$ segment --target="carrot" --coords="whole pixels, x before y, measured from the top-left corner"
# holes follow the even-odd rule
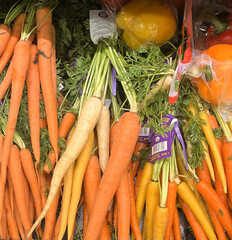
[[[26,205],[29,211],[30,196],[29,191],[29,186],[25,176],[24,171],[22,171],[22,175],[24,187],[24,191],[26,203]],[[20,163],[21,165],[21,162]]]
[[[191,210],[198,221],[199,223],[202,227],[206,235],[209,239],[217,239],[213,229],[210,222],[200,205],[197,199],[194,194],[189,187],[185,182],[181,182],[177,187],[177,193],[188,206]]]
[[[19,233],[16,220],[13,214],[12,213],[12,209],[10,204],[10,200],[9,191],[7,187],[5,189],[4,203],[5,203],[7,218],[7,223],[9,232],[12,239],[16,240],[20,240]]]
[[[228,210],[225,206],[215,190],[204,180],[202,180],[197,183],[197,188],[198,190],[205,200],[213,210],[215,213],[218,219],[227,232],[230,238],[232,238],[232,220],[230,214]]]
[[[139,117],[136,113],[128,112],[122,115],[119,121],[119,126],[114,144],[112,147],[111,155],[104,173],[101,180],[94,205],[92,213],[90,217],[89,222],[86,233],[86,240],[90,239],[92,240],[97,239],[100,233],[102,225],[104,221],[107,211],[107,209],[119,185],[125,171],[129,163],[132,156],[133,152],[141,127],[139,123]]]
[[[173,228],[174,236],[175,240],[180,240],[182,239],[181,236],[180,222],[179,217],[178,211],[176,205],[175,206],[173,221]]]
[[[116,133],[119,126],[119,121],[115,121],[113,125],[110,130],[110,140],[109,144],[110,148],[110,153],[112,149],[113,144],[114,145]],[[111,122],[113,122],[113,119],[111,119]]]
[[[141,232],[139,226],[138,220],[137,219],[135,203],[134,192],[133,174],[132,168],[130,165],[130,171],[128,173],[128,184],[129,188],[130,204],[130,220],[131,228],[135,237],[136,240],[140,240],[142,239]]]
[[[13,64],[13,61],[14,57],[10,63],[5,76],[1,83],[0,84],[0,101],[4,96],[12,81]]]
[[[6,131],[1,164],[1,178],[3,185],[4,190],[4,185],[6,181],[6,170],[7,168],[11,145],[13,138],[15,128],[19,109],[21,100],[22,93],[29,62],[29,52],[30,46],[27,41],[21,40],[16,44],[14,55],[14,61],[18,63],[14,65],[12,75],[12,82],[11,95],[10,106]],[[1,215],[1,208],[3,199],[0,199],[0,217]]]
[[[84,179],[84,183],[85,201],[88,214],[88,220],[91,215],[96,195],[101,178],[101,172],[99,163],[98,159],[96,155],[91,155],[85,172]],[[108,228],[106,220],[105,220],[101,231],[100,238],[101,239],[109,239],[110,237],[110,232]]]
[[[29,206],[29,214],[31,221],[31,223],[33,223],[35,215],[36,215],[35,212],[36,212],[35,207],[35,205],[32,193],[30,190],[29,195],[29,201],[30,199]]]
[[[43,240],[51,240],[53,232],[55,227],[56,219],[56,214],[59,201],[60,193],[60,191],[59,190],[56,194],[56,195],[52,204],[45,217],[45,224],[43,236]]]
[[[9,190],[10,202],[12,210],[12,214],[14,210],[14,189],[12,180],[8,169],[7,178],[8,188]]]
[[[174,236],[173,227],[171,230],[170,238],[168,239],[172,240],[175,240]]]
[[[168,222],[168,218],[169,212],[167,207],[160,207],[159,205],[157,206],[156,206],[154,214],[153,234],[153,239],[156,240],[160,240],[164,239],[165,228],[166,228]]]
[[[54,240],[58,240],[59,232],[60,232],[61,218],[62,214],[61,216],[61,212],[60,212],[57,220],[55,225],[54,234]]]
[[[136,200],[136,210],[138,222],[140,222],[142,215],[145,203],[146,197],[147,186],[150,181],[152,176],[153,164],[149,162],[147,162],[144,167],[142,176],[141,181],[139,187],[138,194]]]
[[[55,34],[55,29],[54,25],[51,25],[52,42],[52,47],[51,64],[51,68],[52,80],[53,84],[54,92],[55,99],[57,99],[57,79],[56,62],[56,56],[55,39],[56,35],[55,37],[56,32]]]
[[[36,221],[30,231],[28,235],[31,235],[33,231],[46,214],[51,205],[56,193],[63,178],[66,172],[70,166],[75,160],[79,155],[85,145],[97,122],[101,112],[102,105],[102,101],[96,97],[89,97],[84,104],[78,121],[76,125],[76,129],[70,142],[60,159],[57,163],[53,173],[53,176],[49,193],[46,204],[40,216]]]
[[[38,171],[39,186],[41,198],[42,209],[44,208],[47,200],[46,196],[45,192],[46,194],[46,178],[43,172],[42,174],[40,168]]]
[[[210,125],[212,129],[218,129],[218,127],[219,127],[216,119],[214,115],[210,114],[208,114],[208,117]]]
[[[129,192],[128,179],[127,172],[125,172],[123,176],[116,192],[117,203],[118,209],[118,239],[121,240],[127,239],[129,238],[130,226],[130,201]]]
[[[134,191],[135,195],[134,194],[135,201],[137,198],[137,193],[138,195],[139,188],[141,181],[143,173],[143,169],[139,169],[137,174],[135,183],[134,187]]]
[[[44,129],[43,128],[47,129],[47,121],[45,115],[45,113],[41,108],[40,113],[40,129]],[[40,101],[43,101],[44,102],[43,96],[41,92],[40,94]]]
[[[232,160],[231,162],[232,154],[232,143],[228,143],[223,143],[222,148],[222,155],[225,171],[227,181],[228,185],[228,195],[231,202],[232,202],[232,178],[231,174],[232,170]]]
[[[104,172],[105,169],[108,161],[109,159],[109,145],[110,127],[110,112],[108,107],[104,105],[102,108],[102,111],[96,127],[97,127],[98,144],[99,148],[99,160],[102,172]]]
[[[142,142],[137,142],[134,150],[134,154],[138,156],[141,154],[140,151],[142,149],[147,147],[147,144]],[[140,161],[136,161],[134,162],[133,162],[132,166],[133,176],[133,180],[134,178],[135,177],[139,167]]]
[[[108,210],[106,218],[107,218],[107,220],[108,224],[112,225],[113,223],[113,213],[114,215],[113,208],[114,210],[113,205],[110,210]]]
[[[88,219],[88,213],[87,208],[86,201],[84,201],[83,210],[83,237],[85,237],[86,229],[87,229]]]
[[[2,217],[0,223],[0,238],[3,239],[7,239],[7,231],[8,233],[7,229],[8,231],[7,226],[7,215],[6,210],[5,203],[3,203],[3,210]]]
[[[28,207],[26,204],[26,196],[24,180],[23,173],[24,175],[22,168],[20,160],[19,151],[17,147],[18,146],[13,145],[11,146],[9,162],[8,166],[11,177],[13,184],[16,200],[21,220],[26,233],[30,230],[31,226],[31,220],[30,220]]]
[[[117,204],[117,200],[115,196],[114,201],[114,211],[113,222],[115,231],[117,232],[118,228],[118,215]]]
[[[206,240],[208,239],[202,227],[199,223],[191,210],[185,202],[179,197],[178,198],[179,202],[181,205],[183,211],[192,229],[197,240]]]
[[[37,60],[35,60],[38,50],[37,46],[33,43],[30,48],[30,58],[27,75],[26,80],[27,87],[28,105],[29,120],[30,124],[31,138],[32,147],[35,158],[38,163],[40,159],[40,126],[39,128],[40,108],[39,101],[40,87],[39,72]]]
[[[68,218],[68,239],[70,239],[72,234],[72,232],[75,222],[75,218],[77,210],[77,207],[80,199],[82,183],[83,181],[84,175],[88,162],[90,158],[93,145],[94,137],[94,133],[92,132],[86,144],[77,159],[76,164],[74,168],[73,176],[72,191],[70,202]]]
[[[42,91],[45,105],[46,115],[48,127],[50,141],[57,159],[58,157],[58,130],[57,109],[56,102],[53,84],[52,79],[51,60],[52,50],[52,35],[51,31],[52,21],[52,17],[51,13],[48,13],[52,10],[48,7],[47,7],[37,9],[36,16],[36,25],[43,19],[42,23],[39,24],[37,28],[37,39],[38,49],[40,53],[39,56],[39,72]]]
[[[65,139],[67,136],[70,130],[74,124],[76,119],[76,115],[75,114],[71,112],[67,112],[62,119],[61,123],[58,130],[58,136]],[[49,153],[48,157],[50,164],[50,168],[47,163],[46,165],[45,163],[44,170],[46,173],[50,173],[51,168],[53,168],[55,164],[56,160],[56,158],[54,153],[53,151]],[[58,147],[58,155],[60,151],[60,147]]]
[[[20,151],[20,157],[22,165],[26,178],[28,182],[29,183],[33,198],[35,204],[36,214],[37,218],[40,215],[42,207],[41,199],[40,194],[39,186],[36,174],[34,169],[32,157],[30,151],[27,149],[25,149]]]
[[[215,161],[219,174],[220,178],[222,182],[224,192],[227,193],[227,186],[225,174],[222,160],[221,155],[217,146],[213,133],[212,129],[211,129],[207,113],[206,112],[202,110],[203,111],[199,111],[199,116],[202,121],[204,121],[205,122],[201,123],[201,127],[207,140],[211,150],[215,159]]]
[[[209,183],[210,184],[211,184],[211,180],[209,170],[207,165],[205,159],[202,159],[202,169],[201,166],[198,166],[196,169],[197,177],[198,175],[199,179],[203,179]]]
[[[15,193],[13,197],[14,199],[14,212],[13,210],[15,218],[18,228],[20,234],[22,239],[25,240],[26,237],[25,236],[24,228],[23,227],[20,217],[18,210],[17,204],[16,202]]]
[[[169,239],[172,231],[172,227],[173,223],[174,213],[175,209],[176,201],[177,185],[176,182],[169,182],[168,185],[167,205],[168,210],[169,214],[167,226],[165,232],[164,239]]]
[[[4,24],[0,24],[0,56],[1,56],[6,46],[11,34],[11,29],[8,25]]]
[[[11,35],[3,52],[0,58],[0,72],[1,74],[3,70],[6,65],[12,56],[15,50],[15,48],[19,39],[21,35],[22,24],[24,19],[24,13],[21,13],[16,19],[14,23],[12,28]],[[24,62],[22,59],[21,60],[21,62]],[[19,55],[22,56],[24,55]]]

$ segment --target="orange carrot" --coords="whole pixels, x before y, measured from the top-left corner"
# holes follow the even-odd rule
[[[55,99],[57,99],[57,79],[56,62],[56,57],[55,40],[55,29],[54,25],[51,26],[52,40],[52,48],[51,65],[52,80],[53,84],[54,92]]]
[[[141,154],[140,151],[142,148],[146,148],[147,146],[147,144],[146,143],[138,142],[137,142],[135,146],[134,153],[135,155],[139,156]],[[133,176],[133,180],[134,178],[135,177],[139,167],[140,161],[136,161],[134,162],[133,162],[132,166]]]
[[[35,205],[36,213],[37,218],[40,215],[42,207],[41,199],[40,195],[39,186],[36,174],[34,168],[32,157],[30,151],[27,149],[25,149],[20,151],[20,157],[23,169],[27,180],[30,186]]]
[[[8,188],[9,190],[10,202],[12,210],[12,214],[13,213],[15,205],[14,204],[14,194],[15,196],[14,191],[14,189],[12,180],[8,169],[7,178]]]
[[[29,215],[32,223],[33,223],[35,216],[35,206],[33,196],[31,191],[29,191],[29,201],[30,199],[29,206]]]
[[[0,100],[2,99],[10,85],[12,81],[12,77],[13,65],[13,58],[8,68],[5,76],[0,85]]]
[[[143,173],[143,169],[139,169],[137,175],[134,187],[135,201],[137,198],[137,196],[141,180]]]
[[[12,77],[12,82],[11,95],[10,106],[6,131],[1,164],[1,178],[3,185],[3,190],[6,180],[6,173],[11,146],[12,142],[18,114],[19,109],[23,90],[26,74],[28,68],[29,60],[29,56],[30,44],[26,41],[20,40],[16,45],[14,53],[14,60],[18,64],[14,64],[13,68]],[[1,215],[1,208],[3,199],[0,199],[0,217]]]
[[[40,91],[40,83],[39,76],[38,61],[36,60],[36,56],[38,52],[37,46],[33,43],[30,48],[30,58],[27,75],[26,82],[27,86],[28,106],[28,110],[30,126],[31,138],[32,147],[35,158],[38,163],[40,159],[40,129],[39,125],[40,113],[39,97]]]
[[[201,166],[198,166],[196,169],[197,176],[201,179],[203,179],[210,184],[211,184],[211,180],[209,170],[205,160],[203,158],[202,163],[202,169]]]
[[[46,185],[47,183],[46,178],[43,172],[42,174],[40,169],[38,169],[39,185],[41,197],[41,201],[42,207],[43,209],[46,203],[46,195],[47,185]]]
[[[43,128],[47,129],[47,122],[46,117],[43,116],[45,116],[45,112],[42,110],[40,110],[40,129],[44,129]],[[43,101],[44,102],[43,96],[41,92],[40,94],[40,101]]]
[[[172,227],[170,236],[169,240],[175,240],[174,235],[173,229]]]
[[[24,17],[24,13],[21,13],[16,19],[14,23],[12,28],[11,35],[8,41],[4,51],[3,52],[0,58],[0,73],[1,73],[8,62],[12,56],[15,50],[16,45],[21,35],[22,24],[23,22]],[[23,62],[22,59],[21,62]],[[19,55],[22,56],[24,55]]]
[[[60,229],[61,221],[61,212],[60,212],[57,220],[56,223],[54,231],[54,240],[58,240],[59,233]]]
[[[128,179],[127,172],[125,172],[123,176],[116,192],[117,203],[118,217],[118,239],[121,240],[127,239],[129,238],[130,226],[130,201],[129,192]]]
[[[167,226],[165,232],[164,239],[169,239],[171,234],[173,222],[175,206],[176,204],[176,200],[177,186],[176,182],[169,182],[168,185],[168,189],[167,202],[167,206],[169,214]]]
[[[136,240],[141,240],[142,238],[141,232],[139,226],[138,220],[137,218],[135,202],[134,194],[134,190],[133,173],[131,165],[133,164],[130,165],[130,170],[128,172],[128,184],[129,188],[130,204],[130,220],[131,228],[135,237]]]
[[[36,22],[37,24],[43,19],[42,23],[37,27],[37,39],[38,49],[40,53],[39,56],[39,72],[42,91],[44,99],[46,114],[50,141],[57,159],[58,157],[58,130],[57,109],[55,95],[53,86],[52,77],[51,63],[52,47],[52,32],[51,34],[52,17],[51,13],[48,13],[52,10],[48,7],[47,7],[37,9],[36,16]]]
[[[7,231],[8,233],[7,229],[8,231],[7,226],[7,215],[5,205],[5,203],[3,203],[3,210],[2,217],[0,223],[0,231],[1,229],[0,234],[0,239],[7,239]]]
[[[194,215],[191,210],[185,202],[179,197],[178,198],[178,199],[181,205],[183,211],[192,229],[197,240],[206,240],[208,239],[204,231]]]
[[[27,180],[25,176],[24,171],[22,171],[22,175],[24,187],[24,191],[26,203],[27,208],[29,211],[30,196],[29,191],[30,193],[29,188],[29,186]],[[20,163],[21,165],[21,162]]]
[[[118,120],[117,122],[116,120],[111,128],[110,133],[110,152],[112,150],[112,146],[113,146],[115,141],[115,137],[119,124]],[[114,120],[111,120],[111,124],[113,121]]]
[[[0,27],[0,56],[1,56],[6,46],[11,34],[11,28],[6,24],[1,24]]]
[[[107,220],[108,224],[112,225],[113,223],[113,209],[114,209],[112,206],[111,208],[107,213]]]
[[[136,113],[128,112],[122,115],[119,121],[119,125],[118,129],[116,133],[114,144],[112,147],[111,155],[104,173],[102,177],[96,197],[91,216],[90,215],[89,223],[87,228],[85,240],[91,239],[92,240],[97,239],[100,234],[101,228],[105,219],[107,212],[108,207],[119,185],[125,171],[131,159],[133,152],[140,130],[141,126],[139,123],[139,117]]]
[[[86,201],[84,201],[83,210],[83,237],[85,237],[85,233],[87,228],[88,220],[88,212],[87,208]]]
[[[20,240],[19,233],[16,220],[13,214],[12,213],[12,209],[10,204],[10,200],[9,191],[7,187],[6,186],[5,191],[4,202],[5,204],[7,216],[7,219],[8,229],[10,233],[11,239],[16,240]]]
[[[26,195],[24,181],[23,176],[23,172],[20,160],[19,151],[17,147],[18,146],[13,145],[11,146],[9,162],[8,166],[9,172],[10,173],[13,184],[16,200],[21,220],[26,233],[30,230],[32,222],[31,221],[29,216],[29,212],[28,208],[26,204]]]
[[[228,142],[229,143],[223,143],[222,148],[222,154],[223,160],[225,171],[226,176],[228,185],[228,195],[231,202],[232,202],[232,160],[232,143]]]
[[[174,236],[175,240],[180,240],[182,239],[181,236],[180,222],[179,217],[178,211],[176,205],[175,208],[174,213],[173,224],[173,228]]]
[[[227,232],[230,238],[232,238],[232,220],[229,212],[222,201],[217,193],[212,187],[211,185],[204,180],[200,180],[197,184],[197,188],[198,190],[205,200],[208,205],[212,208],[216,215],[218,219]]]
[[[76,115],[75,114],[71,112],[67,112],[64,116],[59,127],[58,132],[59,137],[64,138],[64,140],[67,136],[70,130],[74,124],[76,119]],[[56,158],[54,152],[50,152],[48,156],[49,162],[50,167],[53,168],[55,164],[56,160]],[[46,165],[45,163],[44,170],[46,173],[50,173],[50,169],[47,163]],[[60,151],[60,147],[58,147],[58,155]]]

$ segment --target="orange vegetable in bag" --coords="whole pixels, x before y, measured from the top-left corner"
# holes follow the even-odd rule
[[[210,103],[215,104],[227,104],[227,105],[232,103],[232,49],[232,45],[224,44],[217,44],[202,52],[202,54],[207,54],[211,58],[212,70],[210,65],[205,65],[199,70],[203,73],[200,77],[192,79],[192,84],[196,87],[201,98]]]

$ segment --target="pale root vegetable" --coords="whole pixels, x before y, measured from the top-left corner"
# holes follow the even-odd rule
[[[95,97],[88,98],[83,106],[78,122],[77,122],[75,131],[69,145],[67,147],[57,164],[54,170],[49,193],[45,206],[40,216],[36,221],[32,227],[27,237],[29,237],[40,222],[44,218],[52,203],[59,188],[61,182],[65,174],[69,168],[72,163],[76,160],[86,143],[94,128],[100,116],[102,108],[102,102],[99,98]]]
[[[102,109],[101,115],[98,121],[97,126],[97,132],[99,151],[99,158],[100,166],[103,173],[105,169],[108,161],[109,159],[109,145],[110,127],[110,112],[107,106],[104,105]]]
[[[82,150],[78,158],[77,159],[76,164],[74,170],[73,176],[72,191],[70,203],[68,218],[68,240],[71,238],[73,229],[75,222],[75,218],[77,210],[77,207],[80,200],[82,185],[83,180],[85,171],[90,157],[93,146],[94,140],[94,132],[92,132],[86,144]]]

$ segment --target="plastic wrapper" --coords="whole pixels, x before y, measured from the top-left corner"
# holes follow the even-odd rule
[[[224,110],[224,119],[230,120],[232,114],[230,106],[232,105],[232,90],[231,86],[232,76],[232,10],[232,2],[228,0],[194,0],[196,1],[188,0],[186,2],[186,9],[188,5],[188,10],[185,11],[186,19],[188,18],[187,28],[191,28],[192,29],[187,29],[189,45],[186,50],[187,52],[191,52],[191,58],[186,68],[181,72],[189,77],[193,86],[196,87],[200,97],[208,103],[216,105],[219,109]]]

